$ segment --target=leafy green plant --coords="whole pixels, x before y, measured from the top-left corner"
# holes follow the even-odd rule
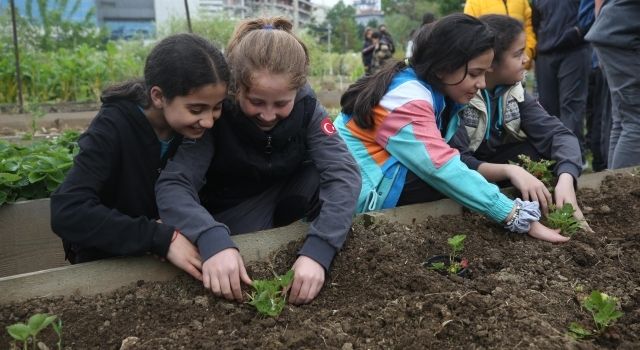
[[[31,316],[27,322],[27,324],[21,323],[17,323],[6,327],[8,334],[18,342],[22,342],[24,350],[27,350],[30,341],[33,345],[33,349],[36,349],[37,343],[37,335],[44,329],[55,321],[57,317],[56,315],[50,315],[39,313]],[[59,322],[60,326],[60,333],[61,331],[61,322]],[[61,338],[61,332],[58,336]],[[61,340],[60,340],[59,344],[61,344]]]
[[[259,313],[271,317],[277,317],[282,311],[286,303],[286,295],[282,293],[284,288],[290,285],[293,280],[294,274],[293,270],[289,270],[285,275],[275,275],[274,279],[264,280],[254,280],[252,286],[255,290],[253,293],[249,295],[250,300],[248,303],[256,308]]]
[[[52,140],[34,142],[27,146],[20,146],[0,141],[0,205],[9,202],[25,199],[45,198],[61,184],[72,165],[74,157],[78,152],[77,140],[79,133],[71,130]]]
[[[551,188],[556,180],[551,168],[555,161],[542,159],[539,161],[534,161],[529,157],[522,154],[518,156],[519,163],[517,163],[521,166],[528,172],[541,181],[546,187]],[[510,163],[514,164],[513,162]]]
[[[546,222],[549,227],[556,229],[560,229],[562,234],[566,236],[571,236],[577,232],[581,227],[580,223],[573,215],[575,211],[571,203],[565,203],[562,208],[558,208],[554,205],[550,205],[550,211],[546,218]]]
[[[572,322],[568,327],[570,335],[577,339],[582,339],[601,334],[604,330],[612,324],[624,314],[622,312],[617,310],[618,304],[617,298],[609,296],[606,294],[596,290],[583,300],[581,306],[591,313],[594,322],[595,328],[594,330],[587,329],[577,322]]]
[[[447,240],[448,244],[450,247],[449,261],[448,264],[444,262],[434,262],[428,264],[427,268],[434,270],[441,271],[446,271],[450,274],[456,274],[460,271],[468,266],[468,262],[466,259],[462,259],[460,262],[456,261],[459,253],[461,253],[464,248],[464,240],[466,239],[466,235],[460,234],[452,237]]]

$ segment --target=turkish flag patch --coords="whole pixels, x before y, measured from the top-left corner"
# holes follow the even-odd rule
[[[327,117],[321,121],[321,128],[324,133],[329,136],[330,136],[336,133],[337,131],[331,120]]]

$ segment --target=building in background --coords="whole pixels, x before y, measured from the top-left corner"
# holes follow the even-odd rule
[[[112,39],[149,38],[155,37],[157,28],[173,18],[186,18],[185,2],[177,0],[79,0],[79,7],[73,11],[75,0],[66,2],[65,17],[73,21],[82,21],[91,13],[96,25],[105,27],[110,31]],[[219,15],[237,19],[261,16],[270,16],[283,15],[289,18],[296,24],[303,27],[311,22],[315,5],[309,0],[187,0],[190,16],[196,18]],[[33,18],[40,18],[36,0],[15,0],[15,4],[20,14],[25,15],[30,2]],[[63,1],[48,0],[48,7],[53,8]],[[5,0],[0,0],[0,9],[8,5]]]
[[[356,10],[356,22],[360,25],[365,26],[372,21],[382,24],[384,19],[383,13],[381,9],[381,0],[354,0],[353,5]]]
[[[96,9],[96,15],[98,24],[109,29],[112,39],[149,38],[155,37],[156,31],[156,18],[154,0],[94,0]]]
[[[153,38],[156,32],[154,0],[78,0],[78,8],[73,8],[77,0],[67,1],[62,14],[62,18],[75,22],[83,22],[89,15],[94,23],[98,26],[106,27],[110,31],[112,39],[127,39],[135,37],[146,38]],[[31,17],[37,20],[42,19],[39,9],[37,0],[14,0],[18,13],[23,16],[28,16],[28,7],[31,11]],[[47,11],[57,10],[65,1],[47,0]],[[0,9],[4,7],[7,1],[0,1]]]
[[[80,0],[78,8],[74,11],[72,7],[75,4],[67,4],[67,5],[63,14],[63,18],[79,22],[83,21],[87,15],[95,7],[95,0]],[[37,0],[13,0],[18,13],[23,16],[26,16],[29,3],[31,4],[31,14],[33,18],[40,19],[42,18],[39,11]],[[0,9],[9,8],[9,0],[0,0]],[[58,2],[54,1],[48,1],[48,9],[53,10]],[[94,15],[94,18],[97,24],[97,19]]]
[[[310,0],[188,0],[189,11],[192,18],[196,18],[217,15],[221,15],[239,19],[251,17],[284,15],[302,27],[310,23],[314,8]],[[155,0],[156,22],[160,25],[174,17],[186,18],[186,10],[184,5],[184,1],[170,0]]]

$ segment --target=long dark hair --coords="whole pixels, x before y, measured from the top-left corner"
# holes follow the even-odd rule
[[[444,84],[438,76],[454,72],[461,67],[466,67],[469,61],[492,49],[494,44],[494,33],[487,25],[472,16],[456,13],[444,17],[436,22],[433,26],[427,25],[420,28],[414,40],[414,51],[409,63],[415,70],[418,77],[436,88],[441,88]],[[358,126],[367,129],[373,127],[372,110],[380,101],[384,95],[394,75],[408,66],[403,62],[397,62],[387,65],[373,75],[363,77],[349,87],[341,99],[342,112],[351,115]]]
[[[158,86],[162,91],[164,97],[170,101],[175,97],[187,95],[197,88],[209,84],[224,83],[228,85],[230,76],[229,69],[223,55],[220,50],[207,40],[194,34],[183,33],[170,36],[160,41],[152,50],[146,59],[144,70],[144,79],[131,80],[108,87],[102,92],[101,101],[105,103],[123,99],[131,100],[146,109],[150,103],[149,91],[154,86]]]
[[[485,15],[478,18],[485,23],[495,32],[494,57],[493,62],[498,63],[500,62],[505,51],[507,51],[519,35],[524,32],[524,26],[522,22],[514,18],[504,15],[490,14],[492,15]]]

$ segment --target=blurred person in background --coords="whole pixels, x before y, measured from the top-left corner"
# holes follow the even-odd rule
[[[640,0],[595,0],[596,15],[595,21],[586,38],[594,46],[610,89],[612,108],[612,125],[608,155],[608,168],[615,169],[632,166],[640,164],[640,60],[640,20]]]

